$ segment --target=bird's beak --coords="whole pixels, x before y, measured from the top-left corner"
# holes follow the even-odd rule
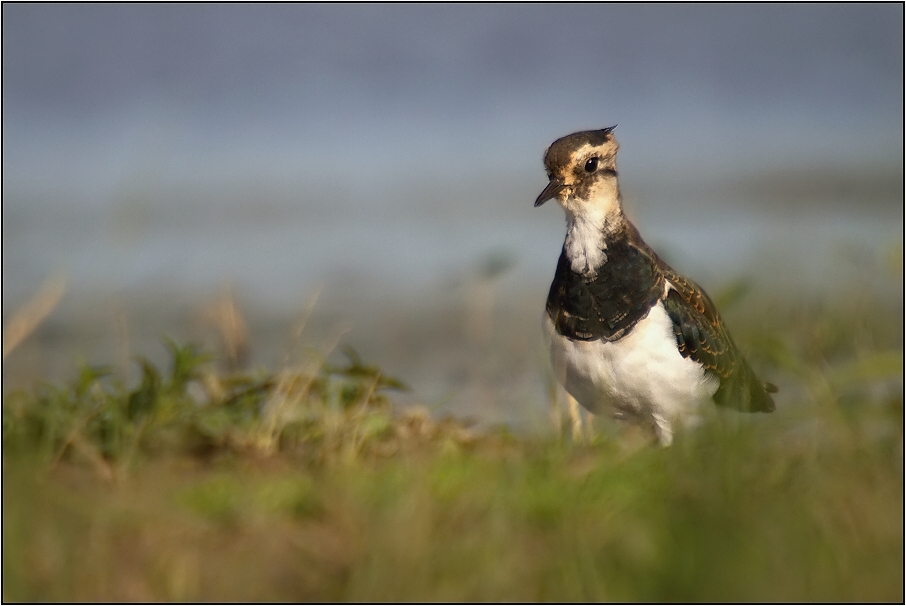
[[[558,179],[552,179],[537,198],[534,204],[535,208],[543,204],[547,201],[557,196],[558,193],[567,187],[563,182]]]

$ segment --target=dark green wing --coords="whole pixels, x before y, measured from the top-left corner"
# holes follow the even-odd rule
[[[720,317],[714,304],[701,287],[677,273],[654,253],[641,239],[635,230],[636,245],[653,257],[670,287],[662,301],[665,309],[671,320],[680,353],[683,357],[690,358],[703,365],[707,373],[718,378],[720,385],[713,398],[716,404],[748,412],[771,412],[776,408],[769,392],[776,392],[776,387],[759,379],[738,349]]]

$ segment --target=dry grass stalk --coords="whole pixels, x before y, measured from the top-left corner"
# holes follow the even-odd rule
[[[227,286],[219,299],[204,310],[205,316],[216,328],[221,338],[226,360],[230,369],[235,370],[243,366],[247,359],[249,351],[248,332],[247,324],[237,304],[233,290],[231,286]]]
[[[322,289],[318,288],[303,311],[293,330],[292,340],[284,359],[283,369],[276,374],[280,377],[271,397],[265,405],[265,420],[255,442],[260,451],[271,454],[276,450],[280,433],[286,412],[306,399],[313,383],[317,377],[319,368],[328,355],[336,348],[344,334],[350,330],[349,325],[341,325],[336,328],[333,336],[326,341],[320,351],[320,355],[310,355],[305,363],[300,364],[296,370],[290,368],[291,356],[294,346],[300,339],[305,326],[312,312]]]
[[[39,291],[21,307],[5,325],[3,332],[3,358],[5,358],[35,330],[40,324],[57,306],[65,290],[65,278],[61,276],[55,276],[46,280]]]

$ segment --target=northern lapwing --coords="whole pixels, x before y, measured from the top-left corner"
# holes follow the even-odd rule
[[[624,216],[616,166],[618,145],[611,127],[600,130],[582,131],[557,139],[543,156],[549,182],[534,203],[537,207],[555,198],[565,210],[568,230],[547,300],[544,324],[555,374],[568,393],[592,413],[606,415],[648,428],[663,446],[671,444],[675,428],[697,418],[697,411],[709,402],[747,412],[771,412],[776,408],[770,394],[777,388],[759,379],[735,345],[709,296],[697,284],[672,269],[642,239],[636,227]]]

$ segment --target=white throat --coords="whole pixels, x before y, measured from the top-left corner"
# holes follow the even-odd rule
[[[618,194],[593,202],[581,202],[569,200],[564,204],[567,221],[567,232],[565,242],[565,250],[573,271],[592,278],[607,260],[606,247],[606,238],[615,232],[621,226],[622,216]]]
[[[605,235],[604,227],[607,221],[603,214],[584,212],[577,214],[567,209],[567,232],[565,242],[565,251],[574,272],[590,277],[597,273],[597,269],[607,261]]]

